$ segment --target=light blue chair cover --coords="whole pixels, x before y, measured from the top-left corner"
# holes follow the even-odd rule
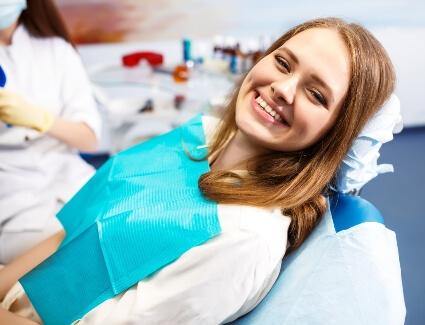
[[[359,197],[337,194],[330,199],[330,206],[322,221],[298,250],[284,258],[280,274],[275,284],[267,296],[252,312],[231,323],[235,325],[265,324],[269,325],[278,324],[296,325],[305,324],[351,324],[355,325],[364,324],[404,324],[406,312],[403,293],[398,252],[395,233],[385,227],[383,217],[377,209],[367,201]]]

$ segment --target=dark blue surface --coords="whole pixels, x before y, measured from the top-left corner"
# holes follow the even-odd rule
[[[3,69],[2,68],[0,64],[0,87],[4,87],[4,86],[6,82],[6,76]]]
[[[390,163],[394,165],[395,172],[381,175],[364,186],[361,196],[375,205],[385,218],[386,227],[396,232],[397,238],[407,313],[405,325],[425,325],[425,313],[424,309],[425,293],[425,254],[423,250],[425,246],[425,146],[425,127],[418,127],[405,129],[390,142],[383,145],[380,151],[379,163]]]

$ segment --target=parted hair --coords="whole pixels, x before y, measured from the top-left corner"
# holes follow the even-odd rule
[[[288,237],[289,244],[288,251],[292,251],[299,247],[321,219],[326,211],[326,198],[343,159],[356,138],[367,122],[389,98],[395,87],[395,72],[389,56],[378,40],[366,28],[354,23],[349,23],[338,18],[323,18],[306,22],[291,29],[274,42],[259,60],[273,52],[298,33],[313,28],[325,28],[337,31],[349,50],[351,69],[351,77],[348,90],[335,124],[325,136],[309,148],[294,152],[276,152],[260,155],[247,161],[248,173],[240,175],[224,170],[210,171],[199,178],[199,189],[207,199],[225,204],[237,204],[268,208],[280,208],[284,214],[292,217]],[[237,129],[235,114],[237,97],[244,77],[236,85],[229,97],[210,146],[208,156],[217,154]],[[236,181],[229,183],[229,178]]]
[[[74,44],[71,38],[68,30],[58,9],[53,0],[27,0],[27,8],[20,14],[19,22],[23,24],[32,36],[37,37],[53,37],[55,36],[60,37],[74,46]]]

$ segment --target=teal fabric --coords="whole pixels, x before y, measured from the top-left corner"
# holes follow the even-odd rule
[[[187,153],[196,158],[202,158],[207,151],[196,147],[206,144],[200,114],[186,124],[162,136],[155,138],[117,154],[107,161],[91,179],[57,215],[68,234],[57,252],[20,280],[31,301],[45,324],[68,324],[80,318],[97,305],[132,286],[140,280],[176,259],[189,249],[206,241],[221,231],[217,213],[217,204],[204,199],[198,189],[198,177],[209,170],[208,162],[190,160]]]

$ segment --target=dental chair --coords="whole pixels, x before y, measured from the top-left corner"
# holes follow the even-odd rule
[[[357,195],[363,185],[380,173],[392,171],[392,165],[377,165],[381,144],[392,139],[393,131],[398,131],[401,120],[399,113],[399,100],[393,95],[362,131],[342,164],[334,193],[328,199],[328,210],[320,223],[298,250],[284,257],[279,277],[269,293],[257,307],[245,316],[231,323],[235,325],[263,324],[268,325],[279,324],[292,325],[337,324],[352,325],[367,324],[404,324],[406,312],[402,285],[399,259],[395,233],[385,227],[383,216],[372,204]]]

